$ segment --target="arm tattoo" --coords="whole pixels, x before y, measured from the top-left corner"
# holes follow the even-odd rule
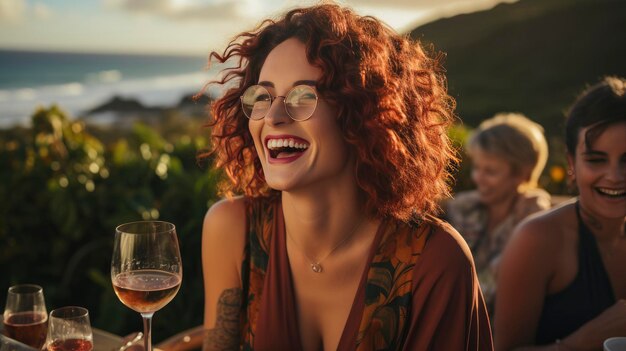
[[[216,323],[214,328],[206,331],[203,347],[203,351],[224,350],[238,350],[240,345],[240,313],[242,293],[242,288],[231,288],[223,291],[218,300],[217,307]]]

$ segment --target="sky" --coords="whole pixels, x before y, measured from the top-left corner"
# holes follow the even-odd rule
[[[293,7],[315,3],[309,0],[83,0],[0,0],[0,49],[16,49],[91,52],[180,54],[204,54],[224,47],[231,38],[241,31],[251,29],[264,18],[278,15]],[[493,7],[498,2],[514,0],[338,0],[343,4],[350,6],[362,15],[372,15],[381,19],[398,31],[402,32],[434,19]]]

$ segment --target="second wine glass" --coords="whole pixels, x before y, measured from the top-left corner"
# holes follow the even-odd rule
[[[75,306],[69,306],[56,309],[50,312],[47,347],[47,351],[91,351],[93,348],[93,336],[90,324],[88,310],[84,308]]]
[[[43,290],[41,286],[30,284],[23,284],[10,287],[8,291],[5,309],[3,314],[4,322],[4,332],[7,336],[37,349],[41,349],[46,339],[47,325],[48,318],[44,299]]]
[[[169,303],[176,296],[182,281],[182,264],[175,226],[171,223],[159,221],[141,221],[119,225],[116,230],[111,269],[111,277],[115,293],[123,304],[141,314],[144,321],[144,346],[146,351],[151,351],[151,321],[153,314]]]

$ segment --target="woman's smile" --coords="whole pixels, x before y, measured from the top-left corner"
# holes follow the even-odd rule
[[[270,135],[265,137],[265,147],[267,151],[267,155],[268,163],[274,164],[287,163],[294,161],[304,154],[309,147],[309,142],[299,137],[291,135]]]
[[[626,190],[624,189],[615,189],[600,187],[596,187],[595,190],[599,195],[607,197],[611,199],[622,199],[626,198]]]

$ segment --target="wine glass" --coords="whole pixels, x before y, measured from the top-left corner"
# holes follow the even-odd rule
[[[41,286],[30,284],[11,286],[8,290],[7,300],[3,316],[4,330],[5,335],[11,338],[33,347],[37,349],[41,349],[45,342],[46,338],[47,322],[48,318],[44,299],[43,290]]]
[[[56,309],[51,311],[49,320],[48,337],[46,342],[48,351],[91,351],[93,348],[93,336],[90,324],[88,310],[84,308],[75,306],[69,306]]]
[[[151,351],[151,320],[154,313],[169,303],[176,296],[182,281],[182,264],[175,227],[172,223],[157,221],[141,221],[122,224],[116,228],[116,232],[111,267],[111,277],[115,293],[123,304],[140,313],[143,318],[144,330],[144,346],[146,351]]]

